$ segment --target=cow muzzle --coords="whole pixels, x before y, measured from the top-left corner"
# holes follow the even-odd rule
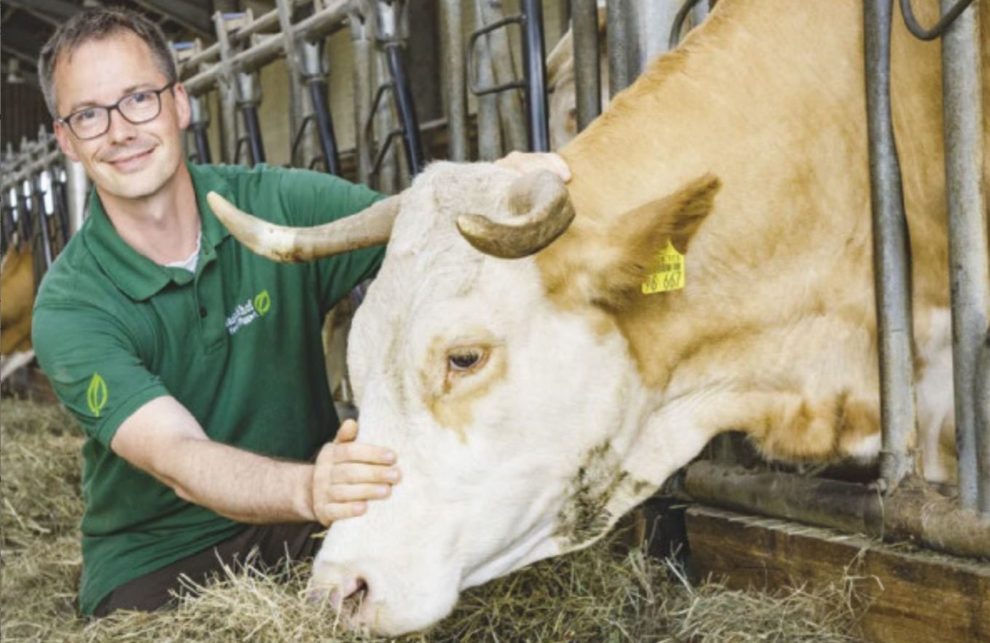
[[[427,628],[445,617],[455,605],[458,594],[457,583],[443,583],[437,588],[421,588],[408,586],[397,579],[373,573],[362,573],[354,567],[316,559],[313,574],[306,590],[306,599],[315,603],[329,603],[339,615],[339,622],[346,630],[367,632],[381,636],[397,636]]]

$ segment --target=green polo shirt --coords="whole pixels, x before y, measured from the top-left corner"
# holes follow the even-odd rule
[[[214,216],[204,196],[214,190],[241,208],[278,223],[297,226],[318,224],[362,210],[379,197],[372,191],[325,174],[261,166],[190,166],[202,223],[201,248],[196,272],[164,267],[139,254],[119,237],[94,191],[90,201],[90,217],[53,264],[41,285],[33,315],[33,338],[38,360],[61,400],[85,430],[83,485],[85,512],[82,523],[84,561],[79,606],[87,615],[117,586],[207,548],[238,533],[244,526],[183,500],[169,488],[115,455],[108,446],[120,424],[141,406],[159,396],[173,395],[192,413],[213,440],[277,458],[308,460],[335,432],[338,422],[328,390],[321,340],[322,319],[334,303],[377,270],[384,252],[378,247],[304,264],[279,264],[257,256],[234,239]]]

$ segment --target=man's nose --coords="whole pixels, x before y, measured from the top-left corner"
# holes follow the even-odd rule
[[[116,143],[125,141],[134,137],[137,131],[136,126],[129,121],[116,108],[110,110],[108,117],[110,119],[110,123],[107,135],[110,141]]]

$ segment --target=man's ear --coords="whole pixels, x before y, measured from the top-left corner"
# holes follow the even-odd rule
[[[562,302],[598,304],[619,310],[640,293],[642,284],[655,268],[659,254],[670,242],[680,254],[686,254],[692,238],[712,209],[715,195],[720,187],[720,181],[715,175],[707,174],[689,182],[674,193],[646,203],[622,214],[610,221],[580,226],[577,221],[559,242],[538,255],[543,268],[548,294]]]
[[[187,129],[190,123],[191,117],[191,108],[187,91],[182,82],[176,82],[173,88],[173,93],[178,121],[179,128],[183,130]]]
[[[72,146],[72,141],[70,140],[72,135],[67,126],[56,120],[53,123],[53,131],[60,149],[65,156],[71,160],[78,162],[79,159]]]

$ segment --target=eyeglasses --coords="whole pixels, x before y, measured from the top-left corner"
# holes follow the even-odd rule
[[[66,124],[77,138],[84,140],[94,139],[109,131],[111,120],[110,112],[116,109],[124,119],[133,124],[146,123],[156,118],[161,112],[161,94],[175,86],[175,80],[157,90],[143,90],[126,95],[112,105],[107,106],[95,105],[82,108],[57,121]]]

